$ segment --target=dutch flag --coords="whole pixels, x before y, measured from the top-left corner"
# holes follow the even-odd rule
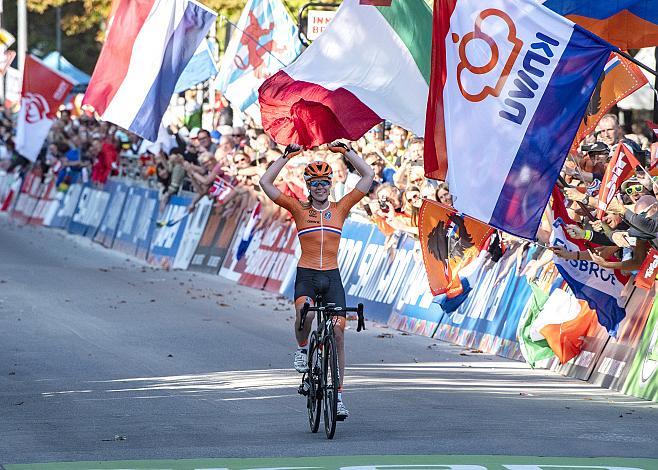
[[[216,13],[197,2],[190,0],[145,0],[137,1],[123,0],[118,8],[86,93],[83,103],[93,106],[103,120],[112,122],[141,136],[150,141],[155,141],[161,121],[175,88],[177,81],[216,18]]]

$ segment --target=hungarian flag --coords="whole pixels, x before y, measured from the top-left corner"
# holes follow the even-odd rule
[[[419,223],[419,235],[421,248],[431,292],[435,296],[445,294],[448,299],[455,298],[465,292],[460,272],[475,260],[478,256],[493,232],[492,228],[474,219],[459,214],[454,209],[430,200],[424,200],[420,210]]]
[[[584,117],[581,123],[574,142],[574,148],[589,134],[594,131],[601,118],[616,104],[648,83],[647,78],[637,65],[625,58],[613,53],[606,64],[603,73],[600,77],[591,98]]]
[[[618,191],[622,183],[628,179],[634,174],[635,170],[640,164],[629,147],[625,143],[620,143],[613,157],[608,165],[599,189],[597,211],[597,218],[601,219],[608,206]]]
[[[448,181],[457,210],[502,230],[524,238],[534,239],[543,213],[597,81],[612,51],[611,46],[533,0],[498,0],[495,8],[480,0],[435,0],[434,17],[432,71],[425,132],[425,171],[427,177]]]
[[[377,124],[386,119],[422,136],[425,128],[425,112],[430,74],[432,23],[431,11],[424,0],[405,0],[373,1],[345,0],[323,34],[309,46],[294,63],[281,70],[265,81],[259,89],[259,100],[264,130],[279,144],[297,143],[304,146],[315,146],[341,138],[356,140]]]
[[[73,86],[70,79],[49,68],[38,59],[30,55],[25,61],[22,90],[21,105],[17,120],[16,139],[16,149],[19,154],[32,161],[36,160],[53,123],[56,119],[56,114],[60,105],[64,102]]]
[[[590,31],[623,49],[650,47],[658,45],[658,11],[655,0],[577,0],[540,0],[545,6],[577,23]]]

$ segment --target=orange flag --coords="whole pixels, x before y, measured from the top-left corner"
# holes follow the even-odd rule
[[[624,143],[620,143],[611,161],[609,162],[599,189],[597,211],[597,218],[601,219],[608,206],[617,192],[618,192],[623,182],[628,179],[635,173],[635,169],[640,166],[640,162],[636,159],[631,149]]]
[[[596,312],[588,307],[587,301],[579,301],[580,307],[580,311],[576,317],[559,324],[549,324],[543,327],[540,331],[559,360],[561,364],[565,364],[581,352],[584,337],[591,331],[596,331],[600,326],[598,325]]]
[[[493,228],[475,219],[457,213],[455,209],[430,200],[424,200],[420,210],[419,223],[419,235],[423,258],[431,291],[435,295],[446,294],[450,299],[462,293],[462,288],[459,271],[476,259],[494,230]]]
[[[616,104],[646,84],[648,80],[638,66],[625,58],[612,53],[606,65],[593,94],[574,141],[574,150],[581,141],[589,134],[594,131],[600,119]]]

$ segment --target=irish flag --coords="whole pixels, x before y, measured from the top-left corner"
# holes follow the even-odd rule
[[[264,130],[279,144],[297,143],[306,146],[315,146],[341,138],[356,140],[384,119],[400,125],[419,135],[424,135],[426,106],[430,73],[432,14],[424,0],[345,0],[328,27],[297,60],[265,81],[259,89],[259,99]]]

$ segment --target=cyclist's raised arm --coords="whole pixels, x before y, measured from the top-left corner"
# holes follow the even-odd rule
[[[339,141],[336,141],[329,144],[329,149],[333,152],[338,153],[342,153],[354,167],[361,177],[355,187],[364,194],[367,194],[372,184],[374,177],[374,171],[370,165],[365,162],[355,151]]]
[[[274,201],[280,197],[281,193],[274,185],[274,182],[284,166],[288,163],[289,159],[301,153],[303,148],[295,144],[291,144],[287,146],[282,157],[272,163],[270,166],[261,177],[259,183],[264,192],[270,199]]]

